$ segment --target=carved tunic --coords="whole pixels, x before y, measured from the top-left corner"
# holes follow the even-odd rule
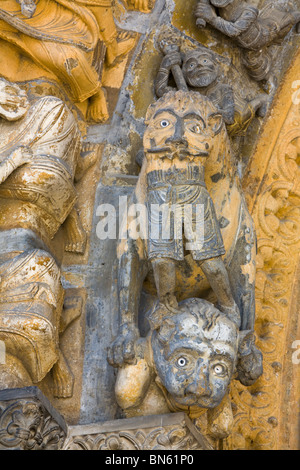
[[[148,173],[147,177],[148,187],[147,193],[148,213],[148,253],[149,259],[158,258],[170,258],[176,260],[183,260],[185,253],[185,243],[189,243],[192,248],[190,250],[194,259],[199,261],[223,255],[225,251],[213,203],[204,183],[204,169],[202,165],[188,164],[186,169],[155,170]],[[166,212],[160,212],[165,204]]]

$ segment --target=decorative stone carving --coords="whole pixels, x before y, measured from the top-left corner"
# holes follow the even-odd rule
[[[78,105],[89,121],[102,122],[109,118],[105,94],[101,84],[102,71],[106,59],[106,64],[111,67],[117,58],[131,50],[135,42],[135,38],[129,33],[118,33],[113,19],[111,0],[81,0],[69,2],[62,0],[40,1],[31,0],[19,2],[11,0],[0,6],[0,38],[15,46],[19,50],[28,57],[39,67],[61,84],[74,103]],[[29,80],[25,73],[22,79],[18,70],[19,81]],[[39,78],[44,76],[42,71]]]
[[[63,419],[51,405],[44,395],[35,386],[21,389],[14,389],[7,391],[0,391],[0,450],[60,450],[63,444],[67,434],[67,426]]]
[[[261,353],[255,348],[253,332],[239,332],[235,324],[208,302],[201,299],[188,299],[181,302],[176,310],[161,305],[150,317],[151,331],[146,339],[141,340],[136,351],[136,364],[123,367],[119,371],[116,384],[116,400],[127,416],[135,416],[161,413],[171,411],[184,411],[195,420],[204,435],[220,438],[227,437],[231,429],[233,418],[227,395],[229,385],[235,375],[244,385],[251,385],[262,373],[262,362]]]
[[[279,96],[272,106],[272,113],[265,123],[259,144],[247,169],[243,183],[243,187],[248,189],[247,202],[255,223],[258,241],[256,296],[256,322],[257,344],[263,353],[264,363],[264,374],[253,387],[246,388],[237,382],[232,383],[231,396],[234,407],[234,418],[233,433],[224,444],[224,449],[269,450],[298,448],[299,426],[298,404],[299,400],[299,365],[293,363],[293,343],[299,336],[299,290],[300,202],[299,198],[300,174],[297,162],[300,121],[299,105],[292,102],[292,85],[299,75],[300,57],[298,53],[286,76]]]
[[[206,96],[211,100],[223,117],[228,132],[231,137],[237,137],[246,135],[248,128],[255,116],[265,117],[269,97],[265,94],[260,94],[250,101],[243,96],[243,92],[233,85],[232,80],[226,79],[224,72],[216,54],[205,48],[200,46],[198,48],[187,50],[180,52],[180,40],[172,30],[170,31],[164,31],[159,38],[160,47],[164,55],[156,79],[155,84],[156,94],[160,97],[165,93],[175,88],[169,85],[170,78],[173,78],[178,89],[197,91]]]
[[[37,100],[30,106],[23,91],[18,87],[2,79],[4,102],[1,106],[3,118],[0,123],[2,136],[0,151],[1,158],[0,169],[0,192],[2,216],[2,228],[28,227],[37,233],[47,245],[70,215],[67,227],[69,238],[66,242],[66,247],[70,249],[70,240],[77,239],[76,251],[81,252],[85,251],[86,236],[83,230],[75,207],[77,196],[73,182],[80,177],[92,162],[87,158],[80,158],[82,138],[74,115],[60,99],[49,96]],[[14,218],[10,221],[6,214],[12,214],[12,208],[10,204],[14,204]],[[25,210],[26,214],[22,216]]]
[[[154,281],[155,291],[148,286],[149,300],[142,308],[149,312],[151,347],[146,342],[137,365],[120,370],[116,388],[118,400],[123,408],[134,408],[134,412],[145,414],[147,409],[157,412],[165,407],[170,410],[170,403],[175,402],[177,406],[186,405],[188,411],[218,407],[225,395],[237,362],[238,350],[238,329],[253,331],[255,308],[253,295],[255,246],[253,228],[230,159],[230,145],[222,116],[207,98],[198,93],[180,91],[168,93],[150,108],[146,116],[147,128],[144,135],[145,156],[140,176],[131,202],[138,205],[139,210],[148,207],[140,226],[147,226],[147,232],[134,233],[132,218],[128,218],[122,232],[130,236],[119,245],[119,276],[120,332],[109,353],[109,362],[116,367],[137,361],[136,342],[139,337],[138,320],[141,293],[144,281],[151,268],[152,273],[145,286]],[[204,380],[205,372],[198,370],[196,365],[204,339],[204,324],[211,324],[217,316],[220,322],[218,331],[223,331],[223,340],[232,346],[231,365],[221,380],[223,388],[218,383],[218,374],[209,363],[214,354],[212,344],[208,347],[212,356],[202,363],[212,372],[206,386],[199,383]],[[241,370],[245,365],[250,383],[261,375],[261,356],[250,340],[244,344],[245,356],[241,356]],[[193,277],[195,297],[200,297],[204,286],[211,291],[211,295],[220,312],[210,303],[199,300],[188,300],[191,289],[184,290]],[[185,360],[185,353],[180,354],[180,347],[186,350],[183,337],[193,350],[194,365],[190,374],[176,361]],[[154,392],[155,399],[147,399],[147,390],[151,394],[157,385],[157,381],[162,383],[162,389],[167,391],[163,400]],[[201,311],[201,305],[209,316],[209,320],[202,311],[202,319],[197,325],[192,317]],[[195,215],[197,203],[203,207],[203,218],[200,224]],[[163,207],[174,212],[173,219],[162,216]],[[224,245],[225,241],[234,258],[221,258],[226,252]],[[188,258],[190,276],[185,266],[188,250],[191,254]],[[232,196],[236,198],[235,208],[231,207]],[[170,362],[171,351],[175,354],[174,363]],[[196,235],[202,231],[204,237],[200,240]],[[218,363],[216,367],[223,371],[223,365]],[[233,255],[238,245],[239,255]],[[237,210],[237,217],[230,210]],[[220,163],[220,154],[224,159]],[[227,329],[229,337],[225,339]],[[222,237],[221,228],[225,229]],[[211,341],[214,336],[211,330]]]
[[[197,25],[200,27],[205,27],[207,23],[236,42],[242,48],[243,52],[244,63],[248,70],[251,77],[259,81],[268,79],[272,66],[272,58],[268,51],[268,47],[277,41],[284,38],[296,24],[299,32],[300,11],[281,8],[273,2],[269,2],[260,10],[256,6],[246,2],[241,2],[237,0],[200,0],[197,5],[195,14],[197,18]]]
[[[77,169],[80,177],[91,163],[90,154],[83,160],[80,155],[81,136],[74,116],[62,101],[54,97],[44,97],[30,105],[23,91],[17,86],[1,80],[2,88],[1,113],[3,117],[0,123],[2,136],[0,152],[1,159],[0,168],[1,244],[0,267],[1,275],[0,336],[6,347],[6,362],[1,367],[1,388],[13,388],[40,382],[53,367],[54,385],[54,395],[67,397],[72,395],[74,378],[59,348],[59,333],[81,313],[80,301],[76,308],[64,305],[64,292],[61,282],[61,273],[56,254],[51,247],[51,240],[65,221],[66,249],[82,253],[85,249],[86,238],[75,205],[77,196],[74,184]]]
[[[212,450],[210,443],[203,437],[184,413],[173,414],[150,416],[131,419],[125,419],[84,426],[71,426],[69,429],[69,436],[64,445],[63,450],[100,450],[109,451],[132,450],[152,450],[156,451],[165,450],[181,451],[198,450]]]

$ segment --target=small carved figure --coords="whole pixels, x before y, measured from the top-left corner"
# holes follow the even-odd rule
[[[199,0],[196,9],[197,25],[203,27],[208,23],[216,29],[234,40],[241,48],[245,50],[244,56],[245,64],[248,68],[251,76],[259,81],[268,78],[272,63],[271,58],[268,54],[267,48],[279,40],[284,38],[297,23],[297,30],[299,30],[300,16],[300,10],[286,11],[282,10],[270,2],[260,11],[256,6],[237,0]]]
[[[219,309],[242,330],[253,328],[255,311],[254,300],[254,289],[255,269],[254,263],[255,241],[251,219],[247,211],[230,159],[230,145],[223,119],[211,102],[198,92],[168,92],[149,108],[146,118],[147,128],[144,135],[145,156],[138,183],[130,202],[147,207],[147,236],[134,236],[128,229],[128,238],[119,244],[119,278],[120,332],[111,349],[110,359],[112,364],[119,366],[134,359],[134,343],[139,336],[138,321],[140,297],[145,278],[152,268],[157,298],[163,304],[176,309],[179,298],[184,298],[186,289],[190,293],[192,284],[196,293],[212,289]],[[202,222],[197,221],[197,205],[202,207]],[[167,208],[167,216],[173,211],[174,217],[162,217],[162,211]],[[239,255],[234,256],[236,242],[239,246]],[[233,197],[236,204],[230,204]],[[204,238],[197,238],[201,232]],[[229,250],[226,254],[225,243]],[[193,273],[194,267],[198,274]]]
[[[256,115],[263,117],[265,116],[268,100],[268,95],[264,94],[260,94],[252,100],[248,101],[242,97],[240,92],[227,82],[218,63],[215,58],[213,53],[206,51],[202,48],[197,48],[189,51],[184,54],[172,49],[167,52],[161,63],[155,83],[156,94],[160,97],[165,93],[173,89],[169,84],[170,76],[175,67],[181,67],[183,78],[192,91],[198,91],[210,99],[222,115],[228,132],[231,137],[244,136],[247,132],[249,126]],[[175,77],[176,85],[177,81]]]
[[[140,341],[136,349],[136,364],[126,365],[119,369],[115,389],[117,401],[127,417],[142,415],[184,411],[193,419],[202,416],[204,411],[208,410],[207,416],[208,426],[206,433],[218,437],[228,437],[233,419],[230,405],[226,407],[227,395],[231,381],[235,378],[248,387],[262,375],[262,355],[255,346],[252,332],[239,332],[236,325],[207,301],[193,298],[180,302],[176,310],[159,305],[150,316],[151,331],[148,336]],[[222,420],[215,410],[217,409],[223,413]]]

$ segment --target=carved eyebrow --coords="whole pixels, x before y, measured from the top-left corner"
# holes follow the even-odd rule
[[[155,119],[158,116],[163,113],[169,113],[173,115],[173,116],[177,118],[178,117],[176,113],[171,109],[164,108],[166,109],[161,109],[156,112],[153,118]]]
[[[230,362],[234,361],[235,358],[234,355],[227,352],[222,353],[214,352],[212,355],[211,359],[226,359],[230,361]]]
[[[203,122],[205,128],[206,128],[206,124],[203,118],[199,115],[195,113],[189,113],[185,115],[184,114],[183,119],[196,119],[202,121],[202,124]]]

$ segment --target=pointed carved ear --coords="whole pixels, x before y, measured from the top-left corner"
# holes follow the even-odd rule
[[[239,344],[237,367],[237,378],[244,386],[249,386],[256,382],[263,372],[263,358],[262,354],[259,350],[255,345],[255,337],[253,331],[240,331]]]
[[[165,318],[162,323],[160,328],[158,332],[158,339],[164,344],[168,343],[170,341],[176,327],[174,321],[170,318]]]
[[[255,346],[255,336],[253,331],[251,330],[247,330],[243,331],[239,331],[239,356],[244,356],[250,354],[252,350],[252,347]]]
[[[222,115],[219,113],[215,113],[208,116],[208,123],[213,132],[215,136],[219,134],[221,131],[223,127],[224,121]]]

